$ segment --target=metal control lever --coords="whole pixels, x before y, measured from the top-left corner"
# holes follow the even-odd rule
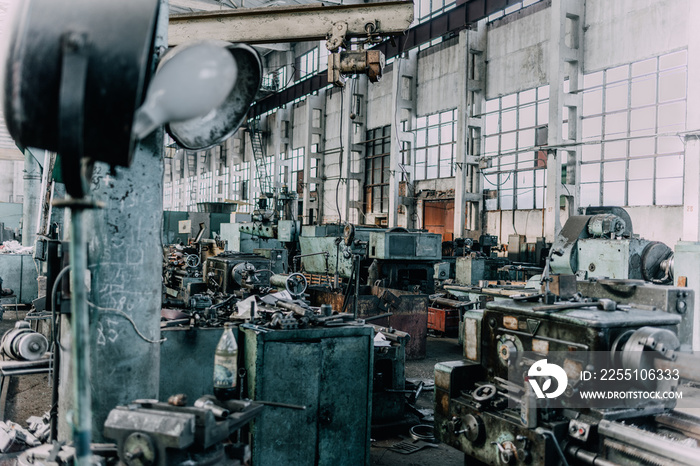
[[[496,446],[499,452],[500,461],[504,464],[509,464],[514,457],[514,452],[511,448],[507,448],[502,444],[495,441],[490,443]]]
[[[534,306],[532,309],[536,311],[553,312],[595,306],[600,310],[607,311],[615,311],[617,308],[617,304],[615,301],[608,299],[602,298],[597,301],[585,302],[568,302],[549,305]]]

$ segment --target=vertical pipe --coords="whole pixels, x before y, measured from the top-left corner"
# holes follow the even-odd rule
[[[90,334],[85,281],[87,266],[87,255],[84,236],[83,211],[81,207],[74,207],[71,212],[71,234],[70,261],[72,265],[70,277],[72,291],[71,308],[71,315],[73,342],[72,346],[73,376],[75,383],[73,394],[73,438],[76,451],[76,463],[80,466],[89,466],[91,455],[90,449],[92,426],[91,399],[90,384],[91,379],[90,360]]]
[[[40,207],[41,167],[34,155],[28,148],[24,148],[25,162],[24,167],[23,208],[22,233],[22,246],[33,246],[35,241],[37,232]]]

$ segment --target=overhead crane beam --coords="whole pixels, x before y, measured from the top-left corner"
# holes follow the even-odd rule
[[[187,41],[195,40],[214,39],[253,44],[323,40],[327,38],[339,24],[347,24],[346,38],[367,37],[368,32],[384,35],[400,33],[408,29],[414,18],[414,10],[412,1],[389,1],[372,3],[324,6],[319,4],[200,12],[171,15],[169,20],[168,41],[170,46],[175,46]]]

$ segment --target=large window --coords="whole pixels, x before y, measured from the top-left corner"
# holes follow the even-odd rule
[[[582,135],[583,141],[581,171],[581,206],[616,205],[677,205],[683,202],[684,144],[678,133],[686,130],[687,52],[684,50],[586,75],[584,81]]]
[[[263,89],[271,91],[277,91],[282,89],[286,87],[288,83],[286,68],[284,66],[274,71],[269,73],[264,76],[262,84]]]
[[[232,178],[232,189],[233,193],[232,196],[233,200],[246,201],[248,200],[248,184],[250,177],[249,161],[241,164],[234,165],[234,175]],[[240,205],[237,210],[243,212],[248,212],[248,205]]]
[[[525,209],[542,208],[544,204],[545,188],[545,172],[546,156],[537,150],[537,145],[546,143],[549,108],[549,85],[485,101],[484,127],[485,141],[484,155],[490,159],[491,167],[483,170],[486,190],[496,191],[497,195],[486,203],[486,209]]]
[[[440,113],[416,118],[415,162],[414,180],[421,180],[439,178],[446,178],[454,176],[454,161],[456,141],[456,110],[450,110]]]
[[[301,147],[292,150],[291,163],[291,176],[290,183],[291,185],[290,189],[299,193],[303,193],[303,181],[304,159],[305,147]]]
[[[420,22],[424,22],[449,10],[456,6],[455,0],[419,0],[414,3],[414,19]]]
[[[391,129],[389,125],[383,127],[367,131],[367,135],[365,161],[365,213],[387,213],[389,205],[389,182],[390,170],[389,165],[390,161]]]
[[[319,58],[317,46],[308,52],[296,58],[295,63],[295,81],[299,81],[315,73],[318,69],[318,64]]]

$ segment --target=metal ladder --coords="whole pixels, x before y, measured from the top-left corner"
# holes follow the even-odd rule
[[[255,165],[255,174],[261,193],[269,197],[272,193],[272,185],[270,177],[267,171],[265,160],[265,153],[262,136],[262,132],[259,126],[259,119],[255,118],[248,121],[249,134]]]

